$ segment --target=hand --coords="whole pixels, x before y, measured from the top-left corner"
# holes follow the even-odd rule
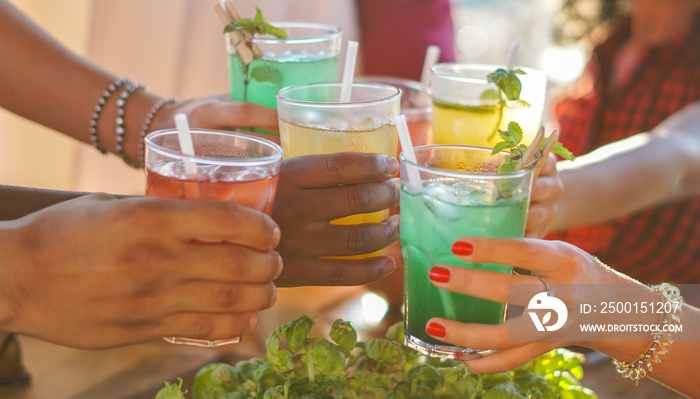
[[[228,130],[233,130],[252,127],[272,132],[279,132],[277,110],[262,105],[244,102],[232,102],[216,96],[192,99],[163,107],[155,116],[151,126],[150,131],[175,127],[174,122],[174,116],[179,113],[186,113],[191,127]],[[250,131],[246,133],[260,137],[279,143],[279,135],[259,133]]]
[[[562,181],[557,172],[555,155],[550,154],[538,177],[534,180],[531,195],[531,200],[527,220],[525,236],[533,238],[541,238],[545,236],[548,230],[549,225],[555,217],[555,204],[563,194],[564,186]]]
[[[394,260],[386,255],[357,260],[326,259],[321,257],[365,254],[385,248],[398,240],[398,214],[380,223],[347,226],[333,225],[330,221],[346,216],[377,211],[397,206],[399,197],[398,180],[391,178],[398,173],[398,162],[393,158],[377,154],[342,153],[338,154],[296,157],[283,161],[272,218],[279,224],[282,234],[282,239],[278,248],[284,260],[285,266],[283,273],[275,283],[279,286],[322,285],[358,285],[376,280],[392,272],[396,266]]]
[[[474,251],[469,255],[454,254],[464,261],[476,263],[492,263],[510,265],[534,271],[536,275],[547,281],[550,286],[557,284],[576,284],[564,292],[552,292],[570,308],[576,307],[582,303],[594,303],[601,297],[594,294],[595,289],[579,289],[584,284],[595,284],[603,288],[605,284],[638,284],[640,288],[647,290],[644,286],[610,269],[582,250],[565,242],[530,239],[492,239],[471,237],[457,241]],[[499,350],[480,359],[464,361],[468,368],[475,373],[492,373],[510,370],[552,349],[575,344],[600,349],[604,347],[604,343],[579,342],[567,339],[568,331],[556,335],[556,341],[516,341],[508,339],[508,325],[465,324],[441,318],[433,318],[428,321],[428,325],[435,323],[444,327],[445,337],[431,335],[435,338],[458,346]],[[439,265],[449,271],[449,280],[444,283],[432,282],[435,286],[455,292],[499,302],[527,306],[529,299],[537,293],[544,291],[544,285],[539,278],[531,276],[507,274],[469,268]],[[532,295],[527,294],[518,300],[508,300],[508,287],[512,284],[533,285]],[[634,357],[644,349],[645,342],[624,342],[612,342],[620,350],[625,346],[630,346],[625,355]],[[508,322],[512,326],[520,321],[530,323],[529,316],[525,315]]]
[[[257,325],[257,311],[271,307],[276,297],[276,289],[272,281],[282,272],[279,254],[271,249],[278,244],[279,232],[273,221],[262,213],[230,203],[213,201],[183,201],[154,198],[117,199],[105,194],[94,194],[61,203],[12,222],[0,222],[0,250],[3,258],[0,273],[0,329],[22,333],[62,345],[80,348],[107,348],[143,342],[165,336],[180,336],[211,340],[235,337],[247,333]]]

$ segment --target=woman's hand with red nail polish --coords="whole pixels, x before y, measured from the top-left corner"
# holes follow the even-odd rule
[[[526,307],[533,296],[546,290],[543,279],[554,289],[553,295],[563,302],[568,309],[575,309],[582,303],[594,303],[601,295],[594,295],[596,287],[605,287],[609,284],[633,284],[644,294],[654,294],[650,289],[633,281],[602,264],[594,257],[568,243],[535,239],[496,239],[481,237],[464,237],[453,245],[452,251],[459,259],[476,264],[494,264],[507,265],[533,271],[536,276],[500,273],[483,269],[440,264],[431,268],[429,275],[432,284],[439,288],[488,300]],[[644,349],[645,342],[635,342],[583,341],[570,338],[572,328],[563,328],[546,340],[534,340],[527,336],[509,337],[509,327],[515,331],[533,330],[533,321],[526,314],[497,325],[469,323],[435,317],[430,319],[426,325],[426,333],[447,344],[487,351],[492,350],[497,351],[480,358],[464,361],[468,368],[475,373],[491,373],[511,370],[540,355],[553,349],[573,345],[583,345],[631,361]],[[521,287],[520,291],[508,291],[514,285]],[[572,288],[560,289],[562,284],[568,284]]]

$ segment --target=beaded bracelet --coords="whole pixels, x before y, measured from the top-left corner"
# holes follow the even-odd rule
[[[664,301],[664,313],[660,321],[662,327],[660,331],[653,332],[651,341],[644,351],[633,361],[629,363],[624,362],[613,359],[613,363],[616,367],[616,371],[626,378],[629,378],[636,382],[646,377],[648,372],[653,372],[652,363],[661,363],[660,356],[668,353],[668,347],[675,341],[671,338],[677,331],[681,321],[680,317],[683,311],[683,299],[678,288],[668,283],[663,283],[652,287],[660,296]]]
[[[114,92],[125,84],[133,82],[130,78],[126,77],[116,79],[104,90],[95,107],[91,116],[89,133],[91,142],[94,148],[95,148],[104,155],[108,152],[99,146],[99,141],[97,135],[97,126],[98,120],[104,105]]]
[[[124,126],[125,114],[124,107],[128,98],[129,98],[132,93],[140,89],[147,90],[146,86],[139,84],[129,83],[126,87],[120,94],[117,104],[116,131],[116,154],[121,157],[124,162],[131,166],[131,162],[127,158],[123,150],[123,146],[125,130]]]
[[[142,165],[145,164],[145,144],[144,139],[150,127],[150,125],[155,115],[160,109],[166,105],[175,103],[177,100],[174,98],[167,99],[161,99],[156,102],[151,109],[145,118],[144,123],[141,130],[139,134],[138,151],[138,158]],[[142,166],[135,162],[128,162],[126,163],[135,168]]]

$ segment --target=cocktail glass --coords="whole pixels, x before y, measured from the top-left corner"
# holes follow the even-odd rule
[[[430,103],[430,99],[422,90],[423,86],[420,82],[412,80],[389,76],[373,76],[372,75],[356,77],[355,82],[370,82],[387,84],[399,88],[402,92],[401,96],[400,111],[405,117],[413,145],[418,146],[432,144],[431,129],[432,109]],[[398,153],[401,152],[400,142],[398,148]]]
[[[145,138],[146,146],[145,160],[146,172],[146,196],[191,200],[214,200],[234,202],[271,215],[283,152],[280,146],[270,141],[242,133],[202,129],[192,129],[191,134],[196,156],[183,155],[180,149],[177,130],[169,129],[151,133]],[[240,337],[213,341],[181,337],[164,337],[169,343],[205,347],[216,347],[240,342]],[[189,175],[185,168],[186,159],[196,166],[197,174],[196,179]]]
[[[308,155],[347,152],[376,153],[396,157],[398,138],[394,118],[399,112],[401,93],[396,87],[374,83],[352,83],[350,102],[340,102],[341,83],[317,83],[287,87],[277,93],[281,145],[284,149],[286,158]],[[347,225],[365,223],[377,223],[387,218],[389,214],[389,209],[383,211],[349,216],[332,222]],[[363,256],[377,256],[376,252]]]
[[[458,144],[491,147],[501,140],[497,130],[507,130],[508,123],[515,120],[523,130],[523,144],[529,145],[540,128],[544,106],[547,80],[545,71],[528,68],[520,68],[527,74],[518,76],[522,84],[520,98],[530,105],[508,100],[501,96],[499,88],[493,83],[487,81],[487,76],[503,66],[469,64],[441,63],[433,66],[431,70],[430,92],[432,99],[433,114],[432,123],[434,144]]]
[[[252,38],[252,45],[257,47],[261,53],[260,58],[254,58],[247,63],[245,57],[241,57],[237,52],[237,43],[233,42],[238,39],[239,35],[226,34],[227,51],[229,56],[229,74],[231,90],[231,100],[236,101],[243,101],[260,104],[273,108],[277,106],[275,95],[282,87],[314,82],[327,82],[338,81],[338,58],[341,42],[341,30],[337,27],[321,24],[290,22],[271,23],[287,32],[289,38],[281,39],[270,36],[261,36],[257,35]]]
[[[504,160],[506,153],[492,154],[489,148],[454,145],[434,145],[415,148],[416,163],[409,162],[400,154],[401,174],[401,213],[400,236],[404,267],[404,344],[428,356],[452,358],[486,352],[490,348],[464,348],[448,345],[426,334],[426,324],[431,317],[440,317],[467,323],[497,324],[504,321],[506,305],[443,290],[433,285],[428,278],[430,269],[434,266],[444,264],[507,273],[511,273],[512,267],[495,264],[477,264],[461,261],[451,251],[452,244],[459,238],[470,236],[481,236],[495,238],[524,237],[533,173],[533,164],[517,172],[497,174],[498,167]],[[411,176],[417,181],[413,184],[408,181]]]

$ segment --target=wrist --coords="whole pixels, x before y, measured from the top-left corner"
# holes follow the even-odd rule
[[[159,97],[148,92],[146,87],[128,78],[116,79],[102,94],[102,97],[95,108],[98,113],[93,113],[90,125],[90,139],[93,145],[99,150],[103,150],[118,155],[129,164],[140,165],[141,161],[139,157],[139,149],[143,124],[153,106],[159,101]]]
[[[19,304],[17,292],[22,286],[18,280],[20,274],[26,271],[23,266],[26,262],[25,258],[29,252],[29,248],[22,249],[20,241],[21,231],[20,224],[16,221],[7,221],[5,222],[0,222],[0,257],[2,257],[0,264],[0,330],[15,332],[21,332],[17,330],[19,311],[18,312]]]

